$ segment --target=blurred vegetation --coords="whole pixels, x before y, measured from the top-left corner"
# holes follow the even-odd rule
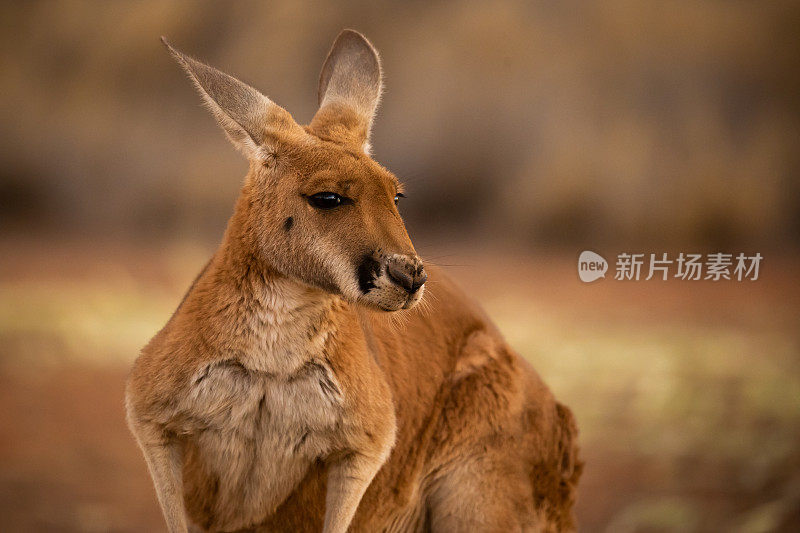
[[[104,235],[182,236],[218,239],[246,167],[219,132],[157,40],[164,33],[180,47],[252,83],[305,122],[313,116],[318,72],[330,42],[343,27],[356,27],[372,39],[383,55],[387,89],[375,133],[376,156],[407,182],[412,195],[404,207],[413,234],[451,237],[469,230],[477,239],[502,233],[522,243],[616,245],[621,244],[730,246],[798,244],[800,214],[800,68],[800,3],[788,0],[771,2],[665,1],[562,2],[509,0],[494,2],[390,2],[385,0],[317,3],[304,0],[289,2],[5,2],[1,9],[0,84],[0,226],[5,230],[54,229]]]
[[[124,374],[141,346],[164,324],[219,239],[246,169],[157,40],[163,33],[184,50],[250,82],[306,123],[315,112],[317,74],[331,41],[344,26],[364,31],[382,53],[387,88],[373,137],[376,156],[406,182],[410,197],[401,205],[412,237],[426,259],[442,264],[483,303],[514,347],[533,364],[578,418],[586,465],[577,512],[586,531],[796,531],[800,529],[800,290],[797,280],[800,222],[800,4],[794,2],[592,1],[402,2],[156,2],[8,2],[0,4],[0,357],[0,508],[8,531],[151,531],[164,527],[143,461],[125,427],[122,400]],[[761,280],[751,283],[577,281],[573,253],[581,249],[657,252],[663,249],[763,252]]]
[[[796,531],[800,524],[800,339],[800,286],[793,282],[798,262],[773,259],[764,279],[748,284],[674,281],[580,283],[574,273],[573,258],[457,249],[450,256],[450,272],[481,301],[513,347],[532,362],[560,399],[573,409],[579,424],[582,455],[586,462],[577,512],[584,531],[739,531],[743,532]],[[139,348],[166,322],[182,294],[211,251],[211,246],[140,247],[61,242],[44,249],[28,242],[0,241],[0,252],[11,259],[0,263],[0,461],[0,508],[9,531],[152,531],[163,527],[143,460],[124,424],[122,400],[123,378]]]

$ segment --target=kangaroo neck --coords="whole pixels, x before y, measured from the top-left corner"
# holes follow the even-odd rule
[[[337,313],[344,305],[340,298],[281,274],[264,261],[252,245],[237,232],[236,221],[232,220],[223,242],[204,276],[209,281],[200,288],[203,308],[211,309],[216,322],[213,329],[223,339],[224,351],[250,369],[278,374],[291,374],[308,362],[323,355],[326,344],[336,331],[340,318]]]

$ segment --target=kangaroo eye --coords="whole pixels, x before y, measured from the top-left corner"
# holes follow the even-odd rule
[[[394,198],[394,201],[396,205],[399,203],[400,198],[404,198],[406,197],[405,195],[401,193],[397,193]]]
[[[310,205],[316,208],[326,210],[335,208],[346,203],[351,203],[350,199],[347,198],[332,192],[320,192],[307,197],[307,199]]]

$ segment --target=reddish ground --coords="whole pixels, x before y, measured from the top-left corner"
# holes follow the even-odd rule
[[[579,368],[557,376],[559,356],[543,360],[545,379],[559,378],[559,396],[572,406],[586,429],[581,440],[586,467],[577,510],[582,530],[671,531],[682,530],[714,531],[719,524],[736,524],[746,531],[800,530],[800,412],[791,392],[771,388],[769,379],[785,379],[774,388],[798,387],[797,370],[800,366],[796,330],[800,297],[794,259],[777,260],[762,282],[748,285],[601,282],[587,287],[576,281],[571,257],[509,256],[500,263],[478,255],[449,269],[496,313],[506,299],[534,302],[531,323],[539,316],[557,316],[559,327],[532,335],[532,354],[552,336],[558,344],[571,342],[583,326],[604,328],[580,347],[606,342],[620,331],[650,335],[654,347],[667,351],[683,344],[664,344],[660,328],[666,323],[700,334],[687,341],[700,354],[720,333],[757,347],[765,345],[765,353],[752,353],[753,362],[774,359],[768,366],[729,365],[726,360],[699,373],[678,374],[679,385],[692,392],[692,403],[715,393],[702,409],[713,409],[716,426],[685,426],[696,413],[690,404],[687,411],[665,412],[681,400],[681,392],[666,403],[632,409],[631,405],[655,395],[631,378],[598,385],[597,390],[570,381],[585,377]],[[145,465],[124,423],[123,385],[132,352],[114,360],[60,356],[83,348],[58,326],[72,317],[42,310],[43,321],[52,321],[44,330],[26,324],[21,317],[46,307],[26,300],[24,287],[43,287],[44,298],[58,300],[59,285],[73,292],[99,285],[115,307],[125,307],[123,293],[163,293],[164,303],[154,307],[155,324],[166,317],[193,275],[194,258],[176,263],[159,251],[70,245],[42,248],[0,243],[4,258],[0,268],[0,358],[0,511],[4,531],[160,531],[164,529]],[[103,312],[87,313],[99,323],[99,339],[114,337],[118,323],[104,321]],[[133,307],[123,324],[151,311]],[[500,316],[501,324],[513,330],[514,318]],[[664,421],[653,427],[649,415]],[[762,374],[754,381],[749,368]]]

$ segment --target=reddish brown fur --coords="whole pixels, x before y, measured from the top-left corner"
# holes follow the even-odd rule
[[[419,261],[392,200],[400,187],[395,177],[363,152],[380,89],[379,60],[362,36],[350,31],[334,47],[323,75],[320,111],[307,128],[298,127],[286,112],[240,86],[240,108],[223,107],[213,93],[224,78],[207,79],[190,60],[177,52],[230,137],[251,159],[250,171],[221,246],[169,322],[141,352],[126,389],[130,424],[144,452],[170,529],[308,531],[561,531],[573,529],[572,508],[581,465],[577,457],[576,428],[570,411],[556,401],[533,369],[512,350],[480,309],[440,271],[429,266],[424,305],[415,305],[422,294],[408,295],[385,281],[385,261]],[[374,291],[355,293],[355,273],[363,256],[373,254],[382,266]],[[322,213],[309,206],[305,196],[326,190],[356,199],[353,204]],[[391,316],[380,309],[404,309]]]

